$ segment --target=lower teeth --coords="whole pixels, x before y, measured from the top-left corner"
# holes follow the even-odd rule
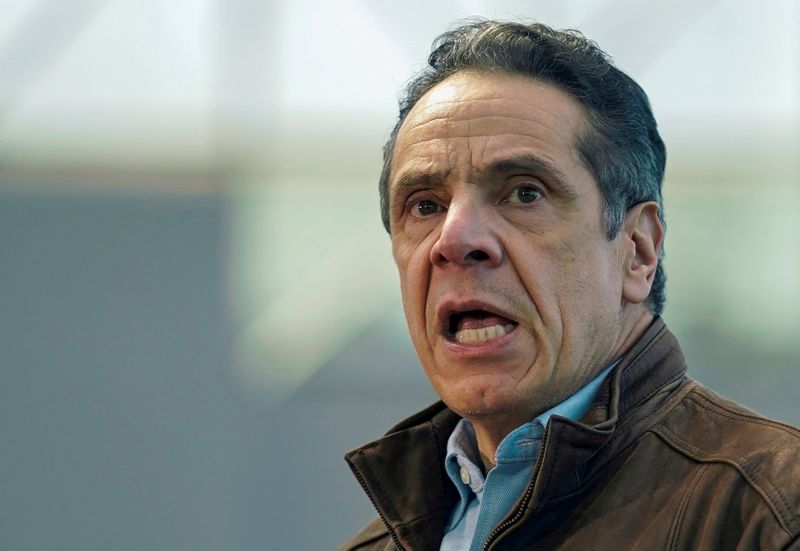
[[[504,326],[499,325],[495,325],[483,328],[473,329],[465,329],[455,333],[455,339],[458,343],[465,344],[481,343],[501,337],[507,334],[514,328],[514,324],[509,324]]]

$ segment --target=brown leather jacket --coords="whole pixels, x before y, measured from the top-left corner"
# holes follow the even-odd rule
[[[511,512],[490,536],[485,549],[602,550],[771,550],[800,549],[800,430],[762,417],[717,395],[685,375],[685,361],[676,340],[658,318],[604,383],[590,411],[579,423],[555,416],[550,420],[531,482]],[[443,470],[446,442],[459,417],[439,402],[394,427],[383,438],[348,453],[345,458],[380,514],[340,549],[438,551],[447,520],[457,499],[456,489]]]

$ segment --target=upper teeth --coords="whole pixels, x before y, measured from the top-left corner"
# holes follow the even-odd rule
[[[508,324],[504,326],[498,325],[493,325],[488,327],[475,329],[464,329],[456,332],[454,336],[457,342],[464,344],[481,343],[504,336],[514,328],[514,324]]]

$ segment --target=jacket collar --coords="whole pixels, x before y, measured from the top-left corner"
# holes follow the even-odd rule
[[[524,499],[524,516],[554,500],[583,491],[594,473],[615,457],[654,422],[652,411],[673,397],[674,391],[685,377],[685,362],[677,341],[660,318],[656,318],[644,334],[624,356],[600,389],[589,411],[580,423],[554,416],[549,424],[542,451],[533,479]],[[395,539],[405,549],[429,548],[432,542],[440,542],[451,512],[459,496],[443,469],[447,439],[460,418],[439,401],[433,405],[394,426],[384,437],[348,453],[345,458]]]
[[[426,542],[441,540],[450,514],[458,498],[457,490],[444,472],[447,439],[460,418],[439,401],[419,413],[397,424],[382,438],[346,454],[345,458],[400,547],[410,549],[425,549],[430,547]]]
[[[528,509],[542,508],[551,501],[586,491],[589,486],[588,481],[659,419],[654,413],[657,409],[666,412],[667,408],[661,408],[668,401],[676,401],[680,397],[676,390],[685,379],[686,363],[676,338],[666,327],[661,318],[656,318],[646,332],[621,359],[619,364],[605,381],[588,412],[579,423],[562,417],[555,418],[550,425],[540,460],[539,474],[535,473],[532,496],[527,505]]]

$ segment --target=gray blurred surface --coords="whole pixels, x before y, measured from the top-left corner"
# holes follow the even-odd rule
[[[228,360],[230,339],[222,296],[222,225],[224,206],[212,198],[154,198],[130,196],[34,196],[1,194],[0,199],[1,273],[0,330],[4,382],[0,389],[0,415],[2,495],[0,502],[0,546],[4,549],[219,549],[244,546],[239,489],[246,412],[235,395],[224,366]]]

